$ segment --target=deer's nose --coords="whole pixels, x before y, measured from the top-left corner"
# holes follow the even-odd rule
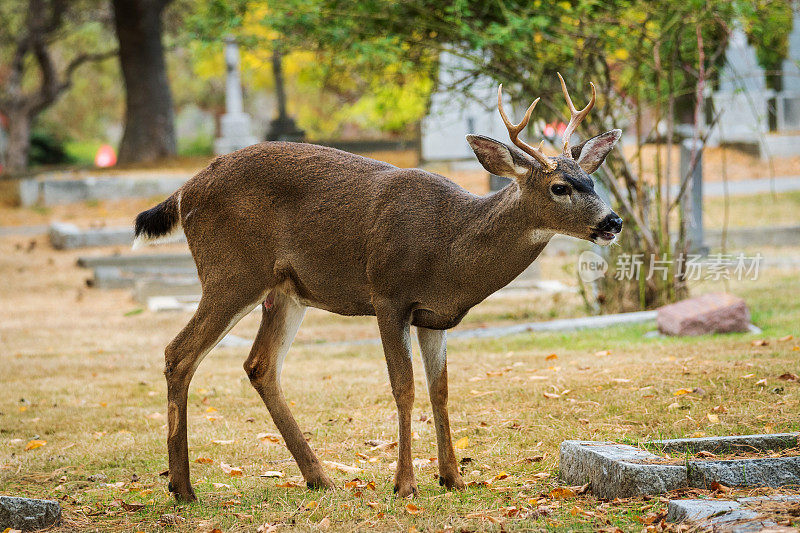
[[[621,231],[623,223],[622,219],[615,213],[612,213],[606,216],[597,226],[600,231],[607,231],[613,233],[618,233]]]

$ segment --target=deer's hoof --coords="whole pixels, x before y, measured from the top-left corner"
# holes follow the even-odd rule
[[[394,487],[394,491],[398,496],[402,498],[411,497],[418,495],[418,489],[416,483],[412,481],[413,482],[407,483],[396,483]]]
[[[174,496],[177,501],[183,503],[189,503],[197,501],[197,498],[191,485],[185,487],[178,487],[171,482],[168,485],[168,489]]]
[[[309,480],[307,480],[306,484],[309,489],[316,490],[332,490],[336,488],[335,484],[332,481],[328,476],[324,474],[316,478]]]
[[[463,490],[467,487],[461,476],[458,472],[451,474],[439,474],[439,484],[445,487],[449,490]]]

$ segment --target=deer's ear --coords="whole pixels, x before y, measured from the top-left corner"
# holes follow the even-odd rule
[[[466,138],[478,159],[484,168],[491,173],[500,176],[516,179],[524,178],[530,174],[532,163],[515,149],[488,137],[477,135],[467,135]]]
[[[587,174],[595,172],[603,162],[607,155],[618,141],[621,137],[622,131],[618,129],[614,129],[587,140],[571,148],[571,153],[572,157]]]

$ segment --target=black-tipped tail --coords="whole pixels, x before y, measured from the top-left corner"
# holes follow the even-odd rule
[[[180,229],[180,212],[179,214],[180,190],[161,203],[152,208],[138,214],[135,221],[135,231],[134,248],[144,244],[168,240]]]

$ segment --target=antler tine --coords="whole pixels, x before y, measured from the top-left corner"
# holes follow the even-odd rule
[[[533,157],[547,169],[552,171],[555,167],[555,163],[541,151],[541,143],[538,149],[526,143],[518,138],[519,133],[527,126],[533,111],[540,99],[537,97],[529,107],[520,123],[514,124],[510,121],[504,110],[502,100],[502,83],[498,88],[498,109],[502,119],[509,133],[509,136],[512,143]]]
[[[557,73],[562,89],[564,95],[571,114],[570,120],[562,135],[563,141],[563,146],[562,155],[566,157],[571,157],[569,146],[569,139],[577,127],[589,113],[593,107],[596,101],[596,90],[594,84],[590,82],[592,93],[590,101],[582,110],[578,111],[575,107],[570,97],[563,78],[560,73]]]

